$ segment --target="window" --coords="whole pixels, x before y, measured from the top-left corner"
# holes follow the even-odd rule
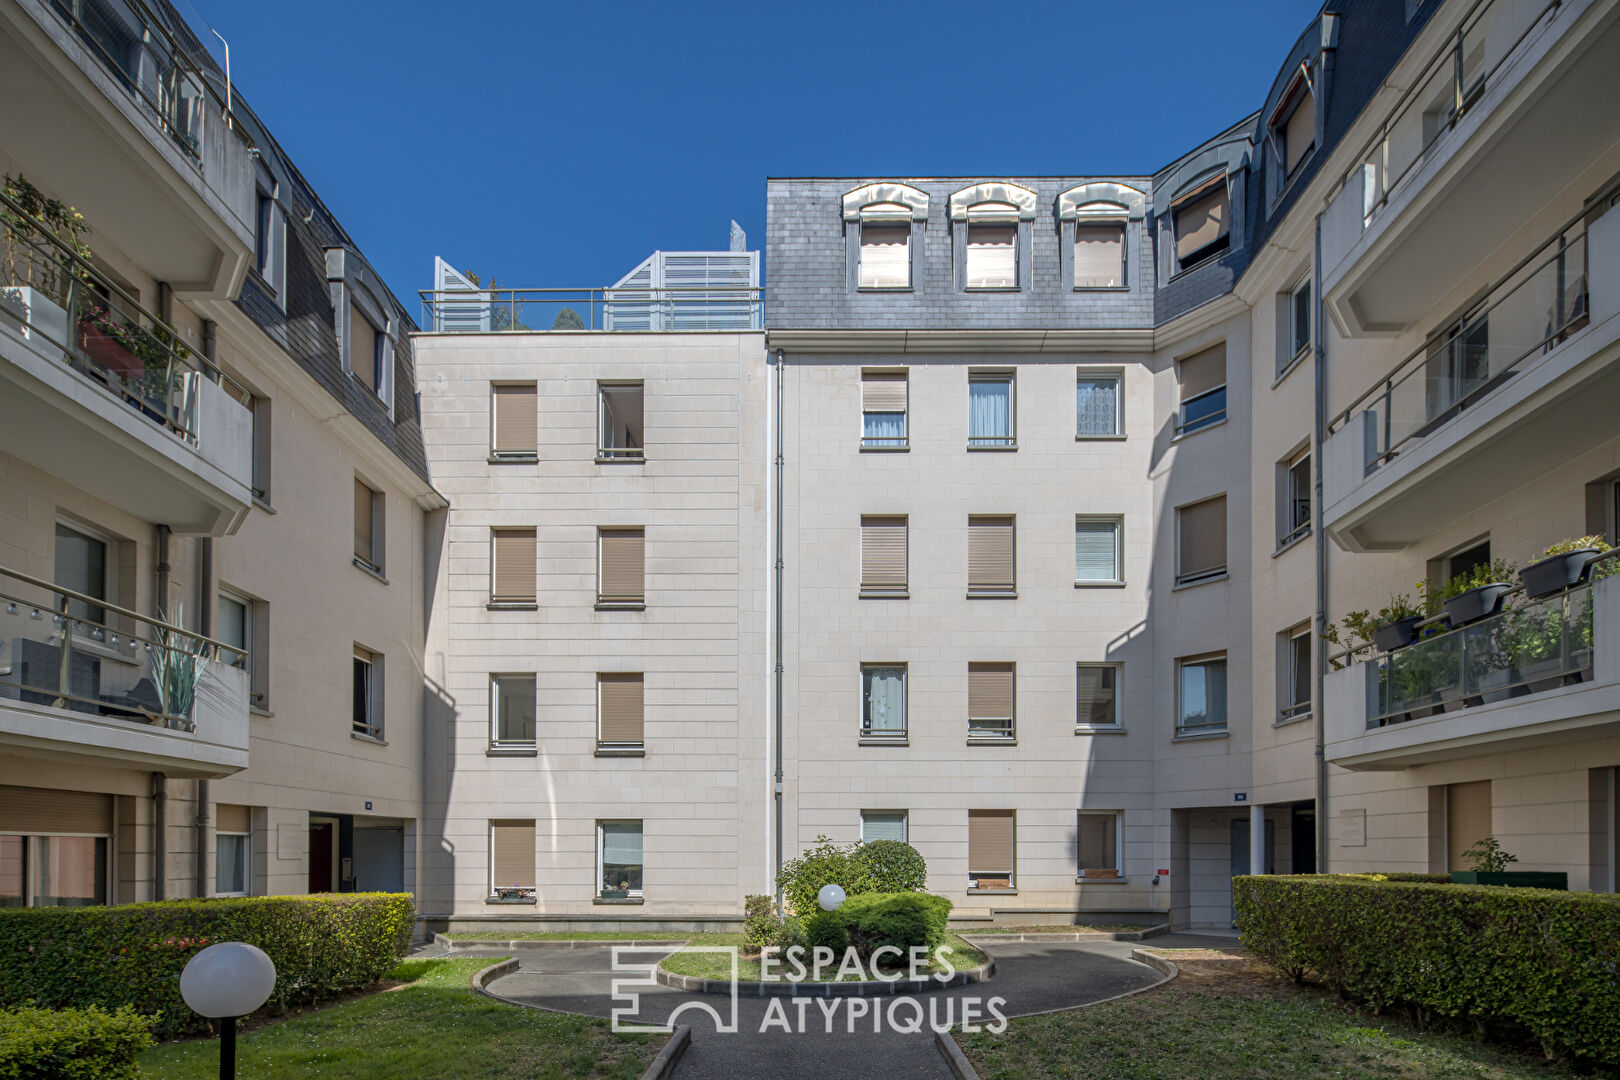
[[[969,207],[967,213],[965,287],[969,289],[1014,289],[1018,287],[1018,263],[1017,254],[1019,209],[1011,204],[985,202]]]
[[[905,738],[907,733],[906,687],[907,670],[905,665],[885,664],[863,664],[861,668],[862,699],[861,732],[862,738]]]
[[[1302,718],[1310,714],[1312,701],[1313,679],[1312,637],[1309,625],[1305,624],[1284,632],[1278,636],[1279,651],[1278,682],[1279,722]]]
[[[387,401],[388,382],[385,363],[388,352],[386,326],[380,326],[351,298],[349,305],[348,330],[348,360],[350,373],[375,395]]]
[[[249,807],[229,804],[216,804],[214,812],[215,820],[215,896],[245,896],[251,893],[251,811]]]
[[[1121,373],[1096,374],[1082,370],[1077,377],[1077,438],[1115,437],[1122,433],[1121,412],[1121,393],[1123,377]]]
[[[1269,131],[1281,169],[1279,192],[1315,146],[1315,98],[1304,70],[1296,75],[1269,124]]]
[[[1182,359],[1178,363],[1180,410],[1177,434],[1186,434],[1217,423],[1226,419],[1226,344],[1222,342]]]
[[[537,599],[537,534],[534,528],[520,529],[491,529],[492,561],[491,604],[498,606],[507,605],[521,607],[533,606]]]
[[[109,857],[113,815],[111,795],[26,787],[0,786],[0,864],[0,909],[15,907],[74,907],[108,903]]]
[[[1227,567],[1226,519],[1226,497],[1222,495],[1177,508],[1178,559],[1176,584],[1189,584],[1225,575]]]
[[[1492,822],[1492,798],[1491,781],[1483,781],[1450,784],[1445,787],[1445,811],[1444,830],[1447,859],[1444,871],[1465,870],[1471,868],[1471,860],[1465,859],[1465,853],[1483,839],[1494,834]]]
[[[1001,662],[991,663],[975,662],[968,665],[968,736],[970,740],[1010,740],[1015,738],[1015,664]]]
[[[354,734],[381,740],[383,733],[383,707],[382,656],[358,645],[354,645],[352,724]]]
[[[862,516],[861,521],[861,563],[860,594],[869,597],[907,597],[907,547],[908,519],[904,516]]]
[[[1010,373],[969,373],[969,448],[1010,448],[1016,446],[1015,427],[1014,376]]]
[[[271,469],[271,399],[256,395],[251,399],[252,447],[251,480],[253,498],[268,506],[270,499]]]
[[[598,744],[599,749],[641,749],[644,745],[644,675],[640,673],[599,673],[597,677],[599,725]]]
[[[55,528],[54,572],[53,583],[63,588],[102,600],[109,599],[112,566],[108,559],[108,543],[104,540],[58,523]],[[77,599],[67,599],[65,611],[72,617],[98,623],[106,623],[106,609],[100,605]]]
[[[599,444],[597,458],[598,462],[615,461],[644,461],[644,388],[641,382],[628,383],[598,383],[599,411]]]
[[[1227,249],[1229,245],[1230,218],[1226,175],[1223,171],[1197,185],[1172,202],[1171,214],[1175,240],[1178,269],[1186,269]]]
[[[1011,516],[970,516],[968,520],[968,596],[1015,596],[1015,519]]]
[[[1118,727],[1120,723],[1117,690],[1119,669],[1117,665],[1079,663],[1077,667],[1076,723],[1078,727],[1090,728],[1103,727]]]
[[[1226,657],[1222,655],[1189,658],[1178,661],[1178,734],[1194,734],[1225,731],[1227,726],[1226,707]]]
[[[1307,353],[1311,343],[1312,287],[1310,279],[1306,278],[1297,284],[1286,296],[1287,326],[1286,353],[1281,367],[1286,368]]]
[[[621,899],[638,898],[643,895],[643,827],[641,821],[599,821],[598,826],[598,879],[600,883],[600,899]]]
[[[1491,554],[1490,541],[1486,539],[1458,551],[1440,560],[1441,572],[1436,584],[1444,584],[1458,577],[1472,575],[1474,571],[1491,563]]]
[[[1114,812],[1082,812],[1077,813],[1077,877],[1089,879],[1115,879],[1121,875],[1120,851],[1121,847],[1122,815]]]
[[[269,171],[260,165],[256,188],[254,269],[280,306],[285,310],[285,246],[286,232],[285,215],[276,198],[279,189]]]
[[[354,483],[354,560],[356,564],[379,575],[384,572],[385,532],[385,499],[381,492],[375,491],[356,476]]]
[[[881,840],[908,842],[908,823],[906,810],[888,811],[862,810],[861,815],[861,843],[868,843]]]
[[[597,607],[602,608],[642,609],[645,604],[645,536],[643,528],[598,528],[598,546],[599,566]]]
[[[493,820],[489,822],[490,838],[490,899],[512,902],[535,901],[537,890],[535,824],[533,820]]]
[[[537,691],[534,673],[518,674],[496,674],[491,676],[491,746],[497,748],[530,748],[536,744]]]
[[[911,287],[911,253],[910,248],[912,211],[908,206],[892,203],[878,203],[866,206],[860,211],[859,288],[864,289],[906,289]]]
[[[1117,518],[1098,518],[1076,517],[1075,580],[1077,585],[1098,584],[1120,584],[1123,579],[1121,563],[1121,521]]]
[[[969,889],[1009,891],[1015,887],[1015,813],[1011,810],[969,810],[968,865]]]
[[[218,596],[217,631],[215,637],[240,650],[240,665],[249,672],[250,705],[263,711],[269,708],[268,695],[268,605],[262,601],[254,600],[221,587]]]
[[[908,376],[906,371],[862,371],[863,449],[905,449],[908,444],[907,421],[908,397]]]
[[[1310,534],[1312,522],[1312,477],[1310,453],[1308,446],[1280,464],[1281,478],[1281,497],[1279,501],[1278,548],[1286,546]]]
[[[537,388],[535,383],[520,384],[493,384],[491,388],[492,404],[492,458],[499,460],[534,460],[537,455]]]
[[[1075,210],[1073,261],[1074,265],[1073,289],[1119,288],[1127,285],[1126,266],[1126,239],[1127,207],[1110,203],[1090,203]]]

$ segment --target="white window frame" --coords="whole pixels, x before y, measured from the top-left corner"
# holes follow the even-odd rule
[[[371,551],[369,559],[356,554],[352,557],[355,565],[380,577],[386,575],[386,500],[383,492],[363,477],[357,475],[353,478],[371,493],[370,501],[371,525]]]
[[[1278,523],[1278,551],[1311,535],[1313,518],[1314,478],[1311,469],[1311,450],[1308,444],[1280,464],[1282,491],[1279,503],[1280,519]],[[1296,470],[1305,465],[1303,477],[1305,513],[1303,522],[1294,522],[1295,505],[1302,498],[1296,487]]]
[[[252,895],[253,861],[252,831],[244,833],[231,831],[215,830],[215,879],[216,889],[214,895],[221,897],[242,897]],[[220,837],[231,837],[240,839],[243,844],[243,878],[241,890],[225,891],[218,891],[219,841]]]
[[[240,667],[251,675],[255,672],[258,644],[255,639],[255,609],[257,601],[222,584],[217,588],[216,603],[216,626],[218,625],[217,614],[217,606],[220,601],[228,601],[243,607],[243,641],[241,647],[243,654],[240,662],[230,665]],[[254,705],[263,705],[255,700]]]
[[[1108,816],[1114,818],[1115,838],[1115,857],[1112,875],[1099,875],[1091,879],[1095,881],[1125,881],[1124,862],[1124,812],[1116,810],[1099,810],[1079,809],[1076,815],[1077,836],[1076,851],[1076,873],[1077,881],[1084,881],[1087,877],[1086,868],[1079,866],[1079,819],[1086,816]],[[1093,869],[1107,870],[1111,868],[1098,867]]]
[[[646,380],[635,379],[631,380],[596,380],[597,409],[597,462],[645,462],[646,449],[645,442],[647,406]],[[643,446],[637,447],[606,447],[608,409],[608,392],[617,389],[627,389],[632,387],[639,389],[641,396]]]
[[[538,743],[538,680],[536,672],[492,672],[489,677],[490,711],[490,747],[497,750],[506,749],[530,750],[536,748]],[[502,739],[501,734],[501,701],[500,682],[504,679],[527,679],[534,691],[535,711],[535,731],[531,739]]]
[[[971,205],[967,209],[962,242],[963,260],[963,291],[976,292],[1018,291],[1021,285],[1023,265],[1021,214],[1018,206],[991,200]],[[1010,282],[1005,284],[974,284],[972,268],[974,247],[973,234],[975,228],[1006,228],[1012,231],[1012,272]]]
[[[1310,652],[1313,642],[1309,622],[1286,630],[1280,636],[1281,642],[1278,688],[1279,697],[1277,723],[1284,723],[1307,718],[1312,714],[1314,658]],[[1307,676],[1307,685],[1302,688],[1296,685],[1295,647],[1301,642],[1305,643],[1307,667],[1313,672]],[[1301,689],[1305,690],[1302,701],[1300,697]]]
[[[1105,523],[1114,525],[1114,575],[1108,579],[1082,579],[1077,576],[1074,583],[1077,588],[1096,587],[1117,587],[1125,584],[1123,573],[1123,517],[1119,515],[1099,515],[1077,514],[1075,518],[1075,549],[1078,556],[1079,526],[1084,523],[1098,524]]]
[[[969,391],[968,398],[968,449],[973,450],[1017,450],[1018,416],[1017,371],[994,369],[973,369],[968,372]],[[1003,383],[1007,383],[1009,411],[1008,435],[1004,437],[996,436],[977,436],[973,435],[972,400],[971,385],[976,384]]]
[[[901,836],[900,842],[909,843],[909,812],[905,810],[873,809],[861,809],[860,814],[861,840],[863,844],[869,842],[866,835],[867,816],[872,815],[899,819]]]
[[[1286,325],[1289,337],[1287,346],[1283,351],[1286,357],[1283,366],[1285,372],[1309,353],[1311,341],[1312,298],[1310,292],[1313,284],[1311,276],[1307,275],[1286,292],[1286,301],[1288,308]],[[1303,293],[1306,301],[1302,343],[1300,339],[1300,318],[1298,301]]]
[[[909,675],[908,664],[904,662],[873,661],[860,663],[859,667],[860,677],[858,683],[858,715],[860,719],[860,736],[861,740],[884,741],[903,741],[909,739]],[[866,672],[876,670],[896,670],[900,671],[902,696],[902,715],[899,729],[877,729],[869,727],[868,700],[866,685]]]
[[[646,840],[645,819],[596,819],[596,872],[594,894],[595,898],[602,899],[605,866],[605,825],[613,825],[636,824],[641,827],[642,847],[643,889],[627,889],[627,897],[631,899],[644,899],[646,859]]]
[[[536,822],[530,819],[488,819],[486,826],[486,851],[488,852],[486,874],[487,897],[493,900],[498,899],[498,890],[502,888],[518,888],[523,894],[518,898],[497,902],[514,903],[531,903],[536,900],[538,893],[539,864],[536,859],[535,872],[536,882],[531,886],[505,886],[497,884],[494,874],[495,868],[494,830],[496,821],[528,821],[532,828]]]
[[[1074,698],[1076,712],[1075,723],[1076,731],[1080,733],[1093,732],[1109,732],[1122,730],[1124,726],[1122,705],[1123,681],[1123,665],[1117,662],[1097,661],[1077,661],[1075,676],[1076,682]],[[1081,669],[1108,669],[1114,672],[1114,722],[1107,724],[1099,724],[1080,720],[1078,715],[1079,701],[1079,689],[1078,682]]]
[[[353,734],[381,742],[384,737],[382,718],[378,715],[377,700],[377,682],[381,675],[383,654],[355,642],[354,650],[361,650],[370,654],[371,660],[363,660],[357,656],[351,656],[351,680],[354,664],[363,663],[367,665],[365,710],[367,723],[363,726],[351,720]]]
[[[861,381],[859,391],[863,397],[861,412],[860,444],[862,450],[909,451],[910,435],[910,368],[862,368],[859,373]],[[864,403],[865,379],[868,374],[903,375],[906,381],[906,409],[898,413],[886,410],[867,410]],[[896,440],[890,440],[879,437],[869,437],[866,432],[866,417],[871,416],[889,416],[898,415],[902,417],[903,434]]]
[[[1082,367],[1077,369],[1075,407],[1076,405],[1076,419],[1075,428],[1077,441],[1104,439],[1118,439],[1124,437],[1124,388],[1125,377],[1123,369],[1090,369]],[[1083,382],[1100,382],[1110,380],[1115,383],[1115,403],[1113,429],[1107,433],[1091,433],[1081,432],[1079,428],[1079,413],[1078,392],[1079,384]]]
[[[861,292],[905,292],[913,290],[916,270],[915,249],[916,232],[911,208],[899,203],[871,203],[861,208],[856,241],[856,287]],[[891,285],[868,284],[865,279],[866,229],[868,225],[887,228],[906,228],[906,276],[903,284]]]
[[[1214,652],[1177,658],[1176,663],[1175,697],[1176,705],[1175,729],[1177,736],[1225,733],[1230,730],[1230,665],[1227,652]],[[1219,724],[1186,725],[1185,721],[1186,714],[1185,673],[1188,668],[1207,666],[1218,662],[1225,667],[1228,676],[1223,682],[1223,721]]]

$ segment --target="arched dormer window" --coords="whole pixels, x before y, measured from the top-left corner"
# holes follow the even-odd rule
[[[1226,169],[1221,169],[1195,182],[1175,197],[1171,205],[1177,267],[1183,270],[1230,247],[1231,214]]]
[[[1129,262],[1132,247],[1131,222],[1143,220],[1146,209],[1146,196],[1142,190],[1111,181],[1095,181],[1066,190],[1058,197],[1058,215],[1061,231],[1064,268],[1075,290],[1126,289],[1131,285]]]
[[[851,191],[843,197],[843,215],[851,240],[852,275],[859,290],[907,290],[913,287],[913,267],[918,263],[921,225],[927,220],[928,194],[908,185],[893,183],[873,183]]]
[[[1022,252],[1027,246],[1028,223],[1034,219],[1037,195],[1032,191],[1007,182],[980,184],[952,194],[950,204],[951,221],[960,227],[961,287],[968,290],[1005,290],[1020,288],[1023,262]]]

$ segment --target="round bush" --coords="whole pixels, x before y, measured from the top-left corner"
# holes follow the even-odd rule
[[[796,858],[785,863],[779,874],[779,883],[783,891],[788,910],[804,917],[818,911],[817,894],[824,884],[839,884],[849,896],[871,891],[867,864],[858,857],[859,844],[837,844],[825,836],[819,836],[817,845]]]
[[[849,944],[849,933],[841,914],[837,912],[819,911],[803,921],[805,943],[811,948],[824,947],[832,949],[835,955],[841,956]]]
[[[855,855],[866,867],[866,877],[870,882],[872,892],[910,892],[923,890],[926,884],[927,872],[926,862],[917,850],[908,843],[891,840],[878,840],[861,844]]]

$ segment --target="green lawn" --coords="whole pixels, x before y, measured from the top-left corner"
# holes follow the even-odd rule
[[[740,933],[694,934],[684,947],[665,958],[661,966],[670,973],[712,979],[729,979],[731,975],[731,961],[728,955],[717,953],[690,952],[685,950],[703,946],[741,946],[744,938]],[[953,933],[947,935],[947,944],[952,947],[951,963],[958,970],[976,967],[983,964],[987,957],[980,951]],[[738,977],[746,982],[761,979],[759,958],[741,957],[738,963]],[[826,967],[823,971],[823,981],[833,981],[834,970]],[[778,972],[792,968],[785,964],[772,968]],[[807,954],[804,964],[809,969],[810,959]]]
[[[1546,1064],[1539,1056],[1485,1043],[1467,1035],[1422,1032],[1400,1019],[1367,1015],[1252,967],[1233,977],[1199,972],[1217,967],[1176,958],[1187,974],[1158,989],[1094,1007],[1013,1020],[1003,1035],[956,1036],[984,1080],[1272,1080],[1327,1077],[1390,1080],[1562,1080],[1577,1075],[1573,1069]]]
[[[693,935],[684,932],[630,931],[455,931],[441,935],[453,941],[483,940],[502,941],[528,940],[587,941],[682,941]]]
[[[267,1025],[238,1039],[238,1077],[242,1080],[279,1080],[292,1077],[354,1080],[635,1080],[663,1044],[663,1037],[612,1035],[607,1021],[534,1010],[495,1001],[471,991],[469,978],[492,960],[477,958],[406,961],[393,977],[411,980],[406,986]],[[156,1080],[211,1080],[218,1075],[218,1041],[206,1040],[166,1044],[147,1051],[140,1060],[146,1074]]]

